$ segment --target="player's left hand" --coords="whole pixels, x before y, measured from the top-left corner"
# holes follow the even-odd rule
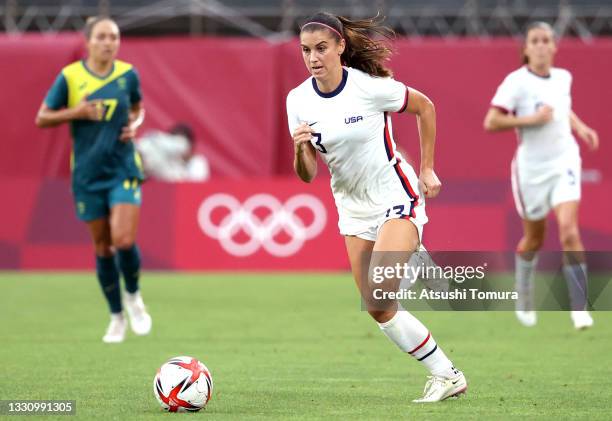
[[[122,130],[119,140],[123,142],[128,142],[135,138],[136,137],[137,129],[138,128],[134,123],[133,121],[129,121],[128,125],[123,127]]]
[[[579,135],[585,142],[588,146],[591,151],[597,150],[599,145],[599,140],[597,132],[589,127],[585,127],[580,131]]]
[[[419,178],[419,186],[420,190],[427,198],[431,198],[435,197],[439,194],[441,187],[441,183],[439,179],[435,173],[433,169],[425,169],[420,172]]]

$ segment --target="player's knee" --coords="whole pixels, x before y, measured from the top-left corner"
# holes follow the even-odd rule
[[[109,257],[113,255],[113,251],[112,250],[111,245],[108,241],[102,240],[100,241],[95,241],[94,244],[95,252],[97,256],[104,257]]]
[[[381,310],[375,309],[377,310],[371,309],[373,310],[368,310],[368,312],[373,319],[377,322],[380,323],[384,323],[390,320],[395,315],[395,311],[391,311]]]
[[[560,242],[564,248],[572,248],[576,246],[580,243],[580,236],[578,228],[575,224],[560,224],[559,229]]]
[[[122,235],[115,236],[113,239],[113,246],[117,249],[121,250],[122,249],[127,249],[131,248],[134,244],[135,240],[132,235],[126,234],[120,234]]]
[[[526,252],[532,252],[539,251],[543,245],[544,240],[544,236],[525,236],[521,241],[518,248],[518,251],[523,253]]]
[[[531,250],[536,251],[541,249],[543,245],[544,241],[544,238],[542,237],[534,237],[530,239],[531,243]]]

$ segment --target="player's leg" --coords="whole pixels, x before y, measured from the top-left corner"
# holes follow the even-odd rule
[[[578,217],[579,201],[570,201],[558,204],[554,209],[555,215],[558,223],[560,240],[564,252],[563,263],[563,271],[567,284],[570,296],[571,314],[574,324],[577,329],[584,329],[592,326],[593,320],[587,311],[585,311],[587,302],[587,269],[584,248],[581,240],[578,223]]]
[[[456,369],[428,330],[418,319],[395,303],[397,308],[393,313],[387,312],[384,318],[377,319],[380,327],[387,337],[392,341],[403,351],[407,353],[423,364],[431,373],[432,377],[426,386],[423,398],[414,401],[417,402],[436,402],[466,391],[467,383],[462,373]],[[406,263],[415,251],[419,250],[420,240],[417,227],[408,219],[392,219],[385,222],[380,229],[373,251],[372,265],[378,265],[382,262],[386,266]],[[392,288],[396,291],[398,278]]]
[[[126,323],[122,311],[121,296],[119,278],[119,274],[112,248],[110,229],[110,225],[107,217],[103,217],[86,222],[95,247],[97,276],[103,293],[108,303],[111,314],[111,320],[103,339],[104,342],[111,343],[118,343],[124,340],[126,328]]]
[[[528,167],[523,166],[519,173],[519,164],[516,158],[512,161],[511,172],[512,192],[517,211],[522,220],[523,230],[523,235],[518,244],[515,257],[515,288],[518,294],[516,305],[516,317],[524,326],[532,326],[536,324],[537,320],[534,304],[534,283],[535,271],[538,260],[538,253],[544,241],[546,230],[546,217],[550,210],[549,196],[556,183],[536,172],[530,171]],[[533,183],[538,178],[546,180],[545,182]]]
[[[146,335],[151,331],[152,321],[146,309],[141,295],[139,282],[141,262],[139,249],[136,244],[136,238],[140,214],[141,193],[138,181],[124,183],[111,191],[110,196],[110,223],[112,243],[116,250],[120,269],[124,279],[126,292],[125,303],[132,329],[137,335]]]
[[[534,299],[535,301],[534,286],[535,270],[537,265],[538,257],[538,252],[541,248],[545,239],[546,227],[546,219],[537,220],[535,221],[524,219],[522,220],[523,230],[523,235],[517,246],[517,251],[515,257],[515,288],[518,294],[518,299],[516,303],[516,316],[521,323],[526,326],[534,326],[538,320],[534,309]]]
[[[110,223],[111,227],[112,243],[117,252],[119,265],[125,282],[126,291],[131,294],[136,293],[139,289],[139,275],[141,262],[139,250],[135,242],[139,220],[140,209],[137,205],[125,203],[117,203],[111,209]]]
[[[570,155],[560,165],[564,170],[557,179],[551,194],[551,203],[558,223],[561,246],[564,252],[563,270],[569,292],[572,311],[571,316],[575,328],[584,329],[592,326],[593,321],[590,315],[586,310],[587,284],[587,270],[584,249],[580,236],[578,218],[579,203],[581,196],[581,161],[579,155]]]
[[[389,300],[374,300],[374,289],[379,288],[385,291],[396,290],[400,279],[387,279],[383,283],[375,284],[369,278],[370,266],[395,265],[392,261],[401,258],[407,263],[412,250],[418,248],[418,234],[414,225],[407,221],[403,221],[396,227],[397,222],[386,222],[380,232],[375,255],[371,256],[376,243],[353,236],[346,236],[345,241],[353,275],[369,313],[378,323],[382,332],[402,350],[423,363],[434,375],[427,385],[425,401],[438,401],[464,390],[467,385],[462,374],[453,369],[452,364],[438,347],[431,335],[419,320],[403,309],[398,310],[398,302]],[[446,385],[447,377],[453,377],[454,384]]]
[[[446,292],[450,290],[450,280],[444,277],[442,268],[435,262],[432,256],[422,243],[421,243],[417,252],[412,254],[408,265],[414,269],[414,272],[409,272],[400,283],[400,289],[407,290],[413,288],[418,279],[424,288],[429,291]],[[422,268],[420,277],[418,274],[419,268]]]

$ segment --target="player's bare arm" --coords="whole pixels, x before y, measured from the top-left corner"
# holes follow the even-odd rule
[[[441,183],[434,171],[434,156],[436,132],[436,116],[435,107],[432,101],[425,95],[417,90],[411,88],[409,92],[407,111],[416,115],[420,139],[421,161],[419,179],[419,187],[425,196],[431,198],[438,195],[441,187]]]
[[[66,108],[58,110],[51,109],[43,102],[36,116],[35,123],[40,128],[52,127],[74,120],[84,120],[101,121],[103,117],[104,109],[102,105],[102,100],[91,100],[83,99],[77,106],[70,108]]]
[[[543,105],[538,108],[537,112],[531,115],[519,117],[493,106],[488,111],[485,117],[484,124],[484,129],[487,131],[500,131],[523,127],[538,126],[545,124],[551,121],[553,117],[553,108],[548,105]]]
[[[599,145],[599,140],[598,133],[593,129],[588,126],[577,116],[573,110],[570,113],[570,122],[572,130],[576,132],[579,137],[587,144],[590,150],[594,151],[598,149]]]
[[[136,137],[137,131],[144,121],[145,111],[143,107],[141,101],[132,105],[130,110],[128,120],[128,125],[122,128],[122,132],[120,136],[120,140],[124,142],[130,141]]]
[[[312,134],[314,131],[308,124],[303,123],[296,129],[292,135],[294,142],[294,148],[295,152],[294,161],[294,170],[301,180],[305,182],[310,183],[317,173],[316,149],[311,145]]]

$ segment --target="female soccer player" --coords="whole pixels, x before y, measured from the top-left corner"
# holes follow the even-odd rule
[[[519,295],[516,311],[518,320],[526,326],[536,325],[536,314],[533,308],[533,283],[538,251],[543,244],[548,213],[553,209],[559,228],[560,240],[564,253],[564,273],[570,294],[571,317],[575,327],[580,330],[589,327],[594,323],[586,308],[587,273],[583,246],[578,229],[578,210],[581,193],[581,161],[578,144],[572,135],[572,128],[587,144],[592,151],[598,148],[598,134],[582,122],[572,110],[571,91],[572,75],[567,70],[553,67],[554,56],[557,50],[553,29],[548,23],[536,22],[528,26],[523,51],[523,66],[509,74],[498,88],[484,122],[485,130],[492,131],[517,129],[519,141],[517,152],[512,164],[512,184],[516,208],[522,219],[524,234],[517,247],[516,262],[516,288]]]
[[[408,262],[409,255],[419,248],[423,225],[427,222],[424,196],[435,197],[442,186],[434,171],[435,113],[433,104],[425,95],[394,80],[385,64],[391,52],[385,44],[371,38],[371,32],[391,38],[392,31],[373,20],[351,20],[326,13],[318,13],[307,20],[301,29],[300,42],[304,63],[312,76],[290,92],[287,98],[288,121],[295,148],[294,168],[301,181],[310,182],[317,173],[317,151],[331,172],[331,185],[339,215],[339,229],[344,238],[353,275],[371,316],[377,321],[383,333],[401,349],[419,360],[432,374],[425,387],[424,396],[414,402],[436,402],[464,392],[468,386],[464,375],[454,367],[423,324],[393,300],[375,300],[372,296],[374,286],[368,275],[371,259],[373,268],[379,264],[392,266],[396,261]],[[416,114],[420,132],[421,156],[420,179],[397,151],[392,135],[390,113],[405,111]],[[388,291],[396,289],[399,278],[395,277],[380,285]]]
[[[69,121],[73,138],[73,152],[71,157],[72,189],[78,218],[87,223],[95,248],[97,276],[111,311],[111,321],[102,341],[109,343],[123,342],[127,325],[123,315],[119,278],[119,270],[125,280],[125,302],[132,329],[138,336],[150,333],[152,323],[139,291],[140,254],[135,243],[141,197],[142,168],[132,141],[144,117],[138,75],[132,65],[115,59],[120,43],[118,27],[114,21],[106,17],[96,17],[86,21],[85,33],[88,56],[63,68],[50,89],[36,117],[37,127],[53,127]]]

